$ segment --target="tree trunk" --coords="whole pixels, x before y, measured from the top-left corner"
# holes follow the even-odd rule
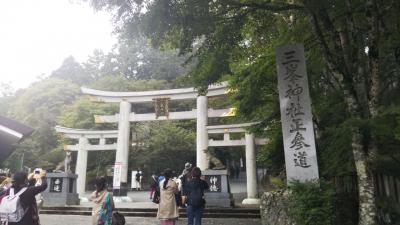
[[[357,80],[354,79],[354,73],[347,73],[352,69],[345,66],[350,64],[341,65],[341,62],[346,61],[346,58],[351,59],[350,51],[346,51],[347,46],[342,46],[341,52],[344,59],[335,57],[338,53],[338,49],[330,49],[321,27],[318,15],[321,16],[321,15],[312,11],[310,6],[309,9],[308,14],[313,31],[322,50],[322,54],[329,69],[340,85],[343,91],[345,101],[350,117],[356,119],[360,119],[371,114],[361,112],[366,112],[370,110],[368,106],[369,102],[364,100],[365,92],[366,92],[365,87],[359,84]],[[359,225],[376,225],[376,219],[375,192],[375,187],[371,170],[369,168],[371,156],[369,151],[374,152],[376,151],[376,147],[375,142],[371,142],[370,145],[364,143],[365,138],[357,127],[352,127],[352,149],[358,181],[359,199]],[[362,65],[361,59],[359,59],[354,68]],[[341,42],[342,45],[347,45],[350,43]],[[334,27],[326,27],[330,29],[334,29]],[[332,42],[336,42],[336,40],[329,40]],[[359,88],[365,88],[363,90]]]
[[[373,180],[373,176],[371,172],[368,168],[368,158],[364,152],[363,143],[363,137],[360,132],[357,128],[353,128],[352,133],[352,147],[355,164],[357,173],[357,177],[359,194],[359,225],[376,225],[376,217],[375,194],[375,188]]]

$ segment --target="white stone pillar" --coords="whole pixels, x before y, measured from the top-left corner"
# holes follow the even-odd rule
[[[87,166],[88,151],[86,149],[88,142],[87,138],[85,137],[81,137],[79,138],[78,149],[77,160],[75,173],[78,175],[77,182],[77,192],[79,195],[81,199],[85,193],[86,178]]]
[[[118,137],[116,154],[116,158],[115,162],[118,163],[122,163],[121,176],[121,183],[125,183],[126,185],[128,178],[128,167],[129,145],[129,139],[130,129],[129,116],[131,112],[131,103],[128,102],[124,100],[120,102],[120,109],[118,121]]]
[[[201,170],[205,170],[209,168],[209,160],[206,152],[208,148],[208,134],[206,126],[207,126],[208,120],[208,101],[207,96],[198,96],[197,99],[197,149],[196,153],[197,155],[196,159],[197,161],[197,165]]]
[[[242,204],[258,204],[261,202],[260,201],[257,197],[257,182],[256,163],[255,142],[254,134],[245,133],[246,153],[246,165],[247,187],[247,198],[243,200]]]

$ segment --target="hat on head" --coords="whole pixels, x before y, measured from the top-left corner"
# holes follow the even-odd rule
[[[186,163],[185,164],[185,168],[189,168],[193,165],[192,164],[188,162]]]

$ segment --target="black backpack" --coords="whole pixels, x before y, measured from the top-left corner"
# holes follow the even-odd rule
[[[192,186],[188,196],[188,205],[190,205],[194,207],[201,207],[205,205],[205,201],[203,197],[204,194],[202,189],[201,187],[201,183],[199,182],[194,182],[190,184]]]
[[[121,214],[117,212],[114,212],[113,215],[112,221],[112,225],[125,225],[126,221],[125,222],[125,217]]]

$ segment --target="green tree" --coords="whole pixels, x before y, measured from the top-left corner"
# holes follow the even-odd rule
[[[334,96],[341,97],[351,138],[350,145],[358,179],[360,215],[359,224],[376,224],[376,211],[374,195],[375,187],[373,180],[373,165],[381,151],[379,133],[370,123],[380,117],[381,112],[380,108],[394,103],[393,99],[382,98],[398,89],[399,71],[399,22],[397,13],[400,8],[400,3],[396,1],[362,0],[353,1],[305,0],[283,1],[234,0],[142,1],[127,2],[91,0],[93,6],[98,9],[108,9],[118,13],[116,18],[121,25],[117,28],[124,33],[126,37],[141,34],[147,35],[155,46],[179,48],[181,54],[189,53],[199,62],[189,75],[200,88],[223,79],[231,79],[239,111],[246,117],[254,119],[262,119],[264,125],[276,120],[277,108],[274,47],[281,44],[301,42],[306,46],[312,89],[326,91],[319,94],[330,97]]]
[[[93,80],[94,77],[89,76],[89,75],[84,69],[81,64],[76,61],[73,56],[68,56],[70,57],[65,58],[61,66],[56,70],[51,73],[50,77],[55,78],[61,79],[73,82],[77,84],[84,84],[88,83]]]
[[[54,166],[58,161],[51,161],[61,159],[48,153],[55,151],[58,143],[54,128],[57,124],[57,119],[61,112],[63,106],[72,103],[79,93],[79,86],[68,81],[51,78],[40,81],[32,85],[18,94],[15,98],[15,102],[10,105],[7,115],[32,127],[36,130],[30,137],[18,145],[15,151],[8,161],[8,164],[12,166],[12,162],[17,158],[19,159],[23,153],[24,157],[24,164],[30,167],[34,167],[38,166],[48,168]],[[60,149],[56,152],[61,153]]]
[[[161,173],[164,169],[169,168],[175,171],[178,176],[182,172],[185,162],[194,162],[195,158],[195,132],[191,130],[186,129],[179,126],[179,123],[167,122],[149,122],[147,123],[137,124],[134,129],[139,135],[137,142],[139,144],[131,151],[130,158],[130,163],[133,169],[140,168],[144,169],[148,172],[154,172]]]
[[[86,73],[90,74],[91,77],[98,78],[102,76],[113,75],[121,75],[129,79],[150,80],[152,79],[172,81],[176,78],[185,75],[188,69],[182,65],[185,63],[186,57],[178,57],[178,52],[174,50],[163,51],[153,48],[147,40],[136,36],[134,39],[124,40],[120,39],[119,43],[115,47],[113,51],[105,55],[102,51],[98,50],[94,51],[92,56],[90,56],[87,62],[83,63]]]

